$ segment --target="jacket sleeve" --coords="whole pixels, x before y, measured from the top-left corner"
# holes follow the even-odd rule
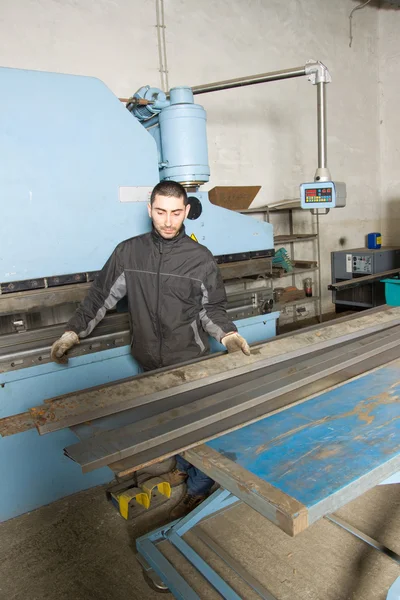
[[[220,271],[213,257],[207,264],[206,274],[201,285],[202,291],[202,309],[200,312],[200,319],[204,330],[219,342],[228,333],[237,331],[236,327],[226,312],[226,307],[227,301],[225,289]]]
[[[126,296],[126,283],[124,270],[120,256],[121,252],[119,245],[108,260],[92,284],[87,295],[65,327],[65,331],[74,331],[80,338],[84,338],[90,334],[98,323],[102,320],[105,315],[107,310],[112,309],[122,297]]]

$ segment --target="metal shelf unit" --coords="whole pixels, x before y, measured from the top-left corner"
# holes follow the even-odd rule
[[[288,277],[292,277],[292,285],[295,286],[295,277],[300,274],[310,272],[317,272],[318,288],[318,294],[298,300],[281,303],[276,303],[277,308],[289,307],[312,302],[315,304],[316,315],[319,321],[322,322],[321,273],[319,216],[317,211],[314,222],[312,220],[313,215],[310,212],[311,226],[317,231],[304,234],[295,233],[294,228],[293,212],[297,210],[303,210],[300,205],[300,201],[292,201],[273,206],[267,206],[237,211],[243,214],[263,214],[264,221],[270,222],[270,215],[273,213],[288,213],[289,229],[289,234],[280,235],[274,236],[275,245],[289,245],[289,255],[291,260],[294,260],[294,244],[301,242],[312,242],[316,243],[317,257],[317,265],[309,268],[296,268],[280,277],[276,277],[275,280],[279,280]],[[294,312],[294,320],[296,320],[296,312]]]

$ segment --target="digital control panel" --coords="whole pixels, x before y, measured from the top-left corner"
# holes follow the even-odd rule
[[[312,203],[316,203],[327,202],[332,203],[332,188],[328,187],[326,188],[310,188],[305,190],[305,197],[304,202],[307,204]]]
[[[352,272],[355,273],[372,274],[372,255],[352,255]]]
[[[328,209],[345,206],[346,196],[346,187],[344,183],[338,182],[326,181],[324,182],[320,182],[304,183],[300,185],[300,193],[301,207],[307,209]]]

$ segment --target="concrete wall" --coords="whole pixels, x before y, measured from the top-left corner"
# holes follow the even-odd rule
[[[380,104],[380,138],[381,160],[382,226],[383,241],[385,245],[399,245],[400,239],[400,122],[399,99],[400,65],[400,10],[396,10],[386,3],[379,12],[379,82]]]
[[[366,233],[380,228],[380,213],[378,71],[378,13],[374,6],[356,13],[353,48],[348,47],[348,14],[355,4],[352,0],[243,0],[239,1],[225,0],[165,0],[165,15],[170,85],[190,85],[303,65],[310,58],[321,60],[329,67],[334,82],[328,86],[328,162],[334,179],[346,181],[348,188],[348,206],[321,218],[323,291],[330,280],[330,250],[362,246]],[[103,79],[118,96],[127,96],[143,84],[160,85],[156,29],[155,0],[3,0],[0,12],[0,63],[5,66],[93,75]],[[298,195],[298,183],[313,180],[316,163],[316,89],[304,78],[202,96],[201,102],[207,110],[209,147],[212,177],[208,188],[218,185],[263,185],[255,202],[259,205]],[[303,243],[296,252],[298,258],[310,258],[315,255],[312,244]],[[297,215],[299,230],[310,231],[309,215]],[[329,292],[324,291],[324,310],[332,309]],[[276,221],[278,233],[285,231],[285,218]],[[393,112],[394,95],[385,103],[385,110]],[[392,146],[388,145],[385,155],[392,155]],[[387,189],[388,198],[396,191]],[[393,23],[392,38],[394,44],[395,28]],[[391,56],[389,46],[385,52]]]

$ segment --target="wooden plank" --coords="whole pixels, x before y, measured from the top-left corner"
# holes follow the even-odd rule
[[[208,474],[226,489],[274,523],[289,535],[294,536],[308,528],[308,508],[292,497],[250,472],[213,449],[203,445],[198,447],[195,451],[189,450],[185,452],[185,458],[194,465]]]

